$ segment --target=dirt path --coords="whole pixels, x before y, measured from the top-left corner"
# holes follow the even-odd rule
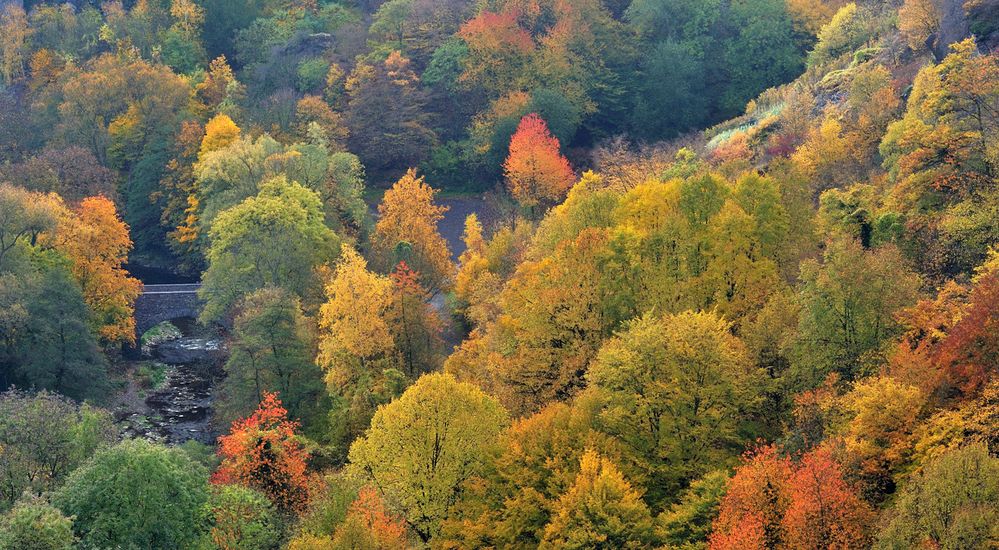
[[[464,250],[464,243],[462,239],[465,221],[468,215],[475,213],[483,224],[487,225],[494,215],[487,201],[481,197],[440,198],[439,203],[449,208],[438,225],[438,229],[447,242],[453,257],[456,260]]]

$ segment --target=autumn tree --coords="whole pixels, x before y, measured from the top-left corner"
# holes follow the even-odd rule
[[[24,75],[25,63],[27,52],[27,43],[32,31],[29,25],[24,8],[17,4],[11,3],[4,6],[3,11],[0,15],[0,34],[4,37],[0,41],[0,73],[6,85],[12,85],[15,79]]]
[[[540,544],[560,497],[568,492],[579,475],[581,458],[590,449],[615,463],[628,466],[625,476],[638,473],[631,465],[633,460],[614,438],[596,429],[596,418],[600,411],[600,400],[588,391],[568,404],[560,402],[549,404],[536,413],[513,421],[499,436],[497,449],[481,479],[468,483],[437,538],[442,544],[461,547],[506,546],[536,547]]]
[[[468,483],[437,538],[442,544],[460,547],[509,546],[538,547],[560,498],[570,490],[579,475],[581,459],[587,451],[595,451],[605,458],[626,468],[625,475],[631,480],[641,473],[632,466],[634,459],[615,438],[598,430],[596,420],[601,408],[600,398],[587,391],[569,403],[558,402],[550,404],[533,414],[513,421],[499,436],[497,448],[481,478]]]
[[[309,476],[306,470],[306,464],[309,454],[303,447],[296,434],[298,423],[287,419],[287,412],[275,393],[265,393],[256,411],[247,418],[233,422],[229,434],[219,438],[219,455],[223,461],[213,477],[215,484],[235,483],[259,490],[282,510],[301,510],[309,501]]]
[[[654,538],[652,517],[640,494],[623,476],[612,461],[591,450],[582,455],[579,473],[573,485],[559,500],[554,509],[552,520],[545,529],[545,536],[538,548],[643,548],[653,543]]]
[[[254,489],[237,485],[223,485],[214,487],[206,505],[210,527],[206,537],[214,547],[220,550],[262,550],[273,547],[277,544],[280,533],[280,525],[272,505],[267,496]]]
[[[388,327],[385,321],[385,313],[389,305],[390,280],[367,270],[367,262],[352,248],[344,246],[332,277],[326,287],[327,302],[321,307],[319,324],[321,329],[319,363],[330,367],[337,363],[337,356],[346,353],[358,358],[363,366],[365,358],[370,358],[391,348],[392,342]]]
[[[781,455],[775,447],[770,446],[757,449],[744,455],[743,462],[729,481],[717,518],[713,524],[709,541],[711,550],[780,548],[784,541],[781,522],[790,505],[789,482],[792,472],[792,465],[789,459]]]
[[[132,246],[128,226],[119,218],[114,203],[104,197],[92,197],[83,200],[73,216],[63,219],[56,231],[55,246],[71,260],[73,274],[79,283],[85,300],[91,311],[92,317],[91,324],[104,343],[134,343],[135,335],[134,304],[141,291],[141,283],[129,275],[124,266]]]
[[[559,141],[550,134],[546,122],[534,113],[530,113],[522,119],[511,139],[509,147],[509,155],[504,164],[507,186],[513,196],[525,207],[532,207],[556,203],[563,197],[575,180],[575,176],[567,160],[561,155]]]
[[[295,115],[298,135],[303,140],[308,138],[311,124],[316,124],[321,131],[323,137],[332,151],[345,151],[345,143],[349,133],[348,129],[342,119],[341,115],[335,111],[321,98],[317,96],[306,96],[297,102]]]
[[[408,266],[405,261],[401,261],[389,276],[392,282],[391,305],[387,313],[396,348],[400,356],[402,370],[413,379],[423,372],[434,370],[440,365],[443,342],[441,338],[443,323],[433,306],[429,302],[429,294],[419,282],[419,274]]]
[[[346,152],[337,152],[329,156],[326,178],[321,187],[321,195],[327,212],[334,214],[337,222],[342,229],[334,228],[338,233],[342,230],[347,235],[369,236],[373,225],[369,208],[363,197],[365,186],[365,169],[356,155]]]
[[[851,2],[842,5],[828,22],[822,26],[817,36],[818,42],[808,56],[808,64],[813,65],[821,65],[853,51],[864,44],[872,36],[871,19],[865,8]]]
[[[736,456],[746,442],[746,423],[760,399],[761,372],[751,365],[741,342],[730,334],[727,323],[713,314],[688,312],[659,319],[646,316],[626,324],[621,333],[603,346],[587,373],[588,382],[607,399],[601,416],[603,429],[619,438],[642,458],[649,502],[657,507],[688,482],[712,467],[721,466]]]
[[[963,393],[970,395],[977,393],[994,376],[996,362],[999,357],[999,340],[996,336],[999,325],[999,254],[993,251],[989,256],[989,260],[977,269],[963,313],[939,345],[936,361],[943,368],[949,382]]]
[[[911,49],[918,51],[928,47],[932,48],[934,44],[927,41],[940,30],[941,20],[943,15],[941,2],[937,0],[906,0],[898,11],[898,22],[899,30]]]
[[[122,216],[132,229],[132,236],[137,252],[161,257],[164,250],[160,247],[167,229],[160,225],[163,205],[156,198],[167,160],[166,153],[182,121],[189,116],[190,84],[164,65],[149,63],[137,57],[119,56],[106,53],[67,73],[59,94],[47,99],[53,103],[46,106],[59,116],[52,122],[56,138],[65,144],[87,147],[102,165],[119,169],[122,174]]]
[[[40,151],[20,161],[0,168],[0,179],[10,182],[27,190],[44,193],[57,193],[70,205],[77,206],[84,198],[102,195],[114,201],[119,196],[115,183],[115,174],[109,169],[101,165],[88,149],[79,146],[59,147],[50,144]]]
[[[820,448],[804,456],[789,480],[789,490],[790,504],[782,521],[787,548],[860,548],[869,546],[875,514],[868,504],[860,499],[854,488],[847,483],[842,469],[828,450]]]
[[[433,294],[450,287],[453,276],[454,267],[447,243],[439,233],[438,224],[448,209],[433,202],[437,191],[428,185],[422,176],[417,177],[416,171],[411,169],[386,192],[378,208],[379,215],[372,241],[373,252],[379,268],[386,273],[402,261],[421,274],[421,282]]]
[[[467,319],[476,325],[483,326],[497,315],[495,300],[501,286],[502,280],[493,270],[497,266],[489,261],[486,241],[483,236],[483,228],[476,214],[472,213],[466,219],[463,234],[465,249],[459,257],[454,287],[455,295],[460,301],[456,309]]]
[[[164,63],[180,73],[188,74],[194,71],[206,61],[206,54],[201,39],[201,28],[205,19],[205,10],[200,6],[191,0],[171,0],[169,14],[174,23],[161,33],[160,40],[161,53]]]
[[[815,36],[845,2],[841,0],[788,0],[788,11],[796,32]]]
[[[995,240],[991,226],[977,213],[992,209],[995,199],[988,190],[997,171],[996,133],[999,128],[999,64],[995,55],[979,55],[973,38],[950,45],[951,52],[939,64],[926,67],[916,76],[903,118],[889,124],[880,145],[880,154],[894,184],[891,194],[905,214],[919,221],[903,234],[920,253],[911,255],[931,275],[950,276],[968,272],[984,259],[988,248]]]
[[[352,470],[372,481],[390,498],[399,503],[408,524],[425,542],[439,532],[441,521],[446,518],[460,493],[463,483],[483,469],[488,446],[493,442],[506,420],[506,413],[497,401],[470,384],[457,382],[449,374],[425,374],[399,398],[376,411],[367,434],[352,445],[349,456]]]
[[[395,344],[388,318],[392,297],[392,283],[388,278],[368,271],[366,261],[352,248],[344,246],[334,272],[325,285],[326,302],[320,306],[318,321],[319,326],[317,362],[324,371],[328,390],[334,397],[334,438],[347,442],[363,432],[377,406],[387,402],[401,391],[403,373],[395,368]]]
[[[844,431],[845,447],[861,478],[870,499],[877,500],[879,493],[888,492],[894,484],[892,478],[898,468],[906,459],[910,451],[912,433],[921,412],[925,405],[925,398],[919,388],[882,376],[875,376],[859,381],[844,398],[842,406],[851,418]]]
[[[226,114],[231,117],[237,114],[240,102],[245,94],[245,88],[236,78],[234,73],[225,56],[221,55],[210,62],[204,79],[195,86],[194,96],[205,112]]]
[[[530,33],[518,25],[516,14],[512,10],[499,13],[489,10],[482,10],[477,16],[464,23],[457,34],[467,45],[467,59],[463,61],[461,80],[498,94],[502,90],[507,90],[515,83],[523,80],[523,70],[536,46]]]
[[[386,549],[402,549],[409,546],[407,539],[407,529],[404,519],[391,513],[374,487],[366,486],[359,491],[356,499],[351,504],[343,521],[337,529],[328,548],[340,550],[359,548]]]
[[[709,221],[703,248],[704,270],[693,285],[690,292],[701,307],[707,308],[713,303],[719,314],[735,321],[739,327],[742,321],[760,309],[769,295],[780,285],[777,264],[774,259],[781,235],[766,235],[777,228],[767,227],[766,212],[759,212],[756,220],[734,201],[728,200]],[[769,239],[772,243],[764,244],[762,239]]]
[[[218,114],[208,121],[205,125],[204,133],[198,155],[200,159],[207,154],[220,149],[229,145],[234,141],[240,137],[241,130],[230,117],[224,114]]]
[[[842,469],[827,449],[820,448],[802,457],[800,462],[794,463],[773,446],[762,448],[748,454],[731,479],[710,539],[710,547],[714,550],[742,548],[854,548],[869,545],[874,513],[870,506],[859,498],[854,488],[846,482]]]

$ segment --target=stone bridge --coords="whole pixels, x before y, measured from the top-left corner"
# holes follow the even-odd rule
[[[134,313],[135,317],[136,339],[136,349],[126,349],[124,353],[133,357],[139,352],[138,345],[143,334],[150,329],[162,322],[185,317],[197,318],[203,305],[197,294],[200,283],[190,284],[148,284],[143,286],[143,292],[136,300]]]

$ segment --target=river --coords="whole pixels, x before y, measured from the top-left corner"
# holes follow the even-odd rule
[[[116,419],[122,424],[125,436],[145,438],[171,444],[182,444],[190,439],[213,446],[219,433],[212,421],[213,386],[222,376],[221,366],[225,353],[223,337],[196,324],[193,319],[181,319],[173,323],[177,330],[167,330],[165,334],[142,347],[143,358],[130,365],[127,388],[115,410]]]

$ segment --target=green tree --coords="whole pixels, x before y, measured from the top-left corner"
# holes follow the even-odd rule
[[[346,152],[338,152],[330,155],[326,179],[320,193],[329,216],[335,217],[344,228],[350,228],[355,233],[366,235],[371,229],[371,216],[368,206],[363,199],[365,184],[365,169],[359,158],[354,154]]]
[[[656,510],[688,482],[713,467],[723,466],[735,458],[751,437],[752,410],[758,406],[763,386],[761,371],[752,365],[741,342],[729,333],[729,324],[713,314],[687,312],[658,319],[648,315],[628,323],[621,332],[602,347],[587,374],[588,381],[607,400],[599,421],[607,432],[619,438],[639,456],[647,477],[647,499]]]
[[[19,498],[24,490],[37,494],[54,489],[59,486],[68,474],[100,448],[113,443],[117,436],[112,417],[107,411],[86,405],[79,405],[59,395],[43,391],[33,395],[12,390],[0,395],[0,476],[4,481],[0,489],[0,506],[5,507]]]
[[[302,421],[306,431],[323,425],[321,403],[324,393],[321,370],[313,360],[312,336],[310,326],[302,312],[300,300],[289,292],[276,287],[265,287],[243,298],[237,306],[229,357],[225,364],[226,376],[221,389],[223,400],[217,405],[225,421],[247,416],[254,411],[265,393],[278,392],[289,412],[290,418]]]
[[[706,544],[713,522],[718,515],[721,500],[725,493],[729,476],[724,470],[717,470],[708,473],[694,481],[683,493],[678,501],[659,517],[660,536],[668,548],[697,548]]]
[[[650,53],[643,57],[642,78],[636,88],[632,125],[638,134],[649,139],[667,137],[741,113],[748,101],[767,88],[788,81],[797,75],[802,65],[802,56],[795,46],[793,30],[785,2],[778,0],[635,0],[626,8],[625,18],[644,39]]]
[[[801,52],[796,48],[792,26],[785,0],[751,0],[747,1],[731,1],[725,18],[726,28],[733,36],[725,44],[722,54],[725,88],[720,97],[719,105],[721,112],[736,114],[745,107],[746,103],[768,88],[791,80],[797,76],[803,67]]]
[[[79,287],[70,274],[67,261],[50,250],[39,254],[40,269],[30,275],[23,303],[27,313],[27,325],[16,345],[17,362],[14,371],[15,380],[27,387],[35,387],[57,391],[67,396],[78,399],[103,396],[107,390],[107,360],[101,352],[88,324],[90,313]]]
[[[7,183],[0,183],[0,272],[6,267],[4,261],[6,256],[14,251],[16,246],[23,244],[34,244],[42,232],[54,229],[58,220],[59,211],[53,208],[51,201],[45,200],[45,196]]]
[[[207,255],[208,268],[204,275],[201,296],[207,301],[201,319],[210,320],[220,319],[243,295],[268,286],[282,287],[300,298],[310,297],[319,287],[314,268],[335,258],[339,248],[339,237],[324,224],[324,214],[319,195],[295,182],[289,182],[283,177],[278,177],[262,185],[259,193],[219,215],[211,229],[211,246]]]
[[[20,502],[0,519],[0,550],[72,550],[77,540],[72,531],[73,520],[65,516],[57,509],[41,499],[30,499]]]
[[[792,381],[804,390],[819,385],[829,373],[837,372],[846,380],[852,380],[868,373],[882,344],[897,333],[898,326],[892,315],[900,309],[913,304],[918,296],[919,278],[904,267],[905,261],[897,250],[889,245],[873,251],[865,251],[859,243],[849,238],[841,237],[827,243],[822,264],[812,259],[802,263],[801,272],[799,332],[796,355],[791,371]]]
[[[963,448],[951,450],[930,463],[903,488],[890,515],[890,520],[878,535],[875,549],[898,549],[922,547],[932,547],[947,550],[994,547],[999,540],[999,459],[990,455],[983,444],[974,444]]]
[[[64,486],[53,495],[53,503],[66,514],[75,517],[73,528],[85,546],[95,547],[150,548],[171,548],[184,547],[194,542],[202,532],[201,511],[208,498],[207,471],[201,466],[191,461],[183,451],[140,440],[129,440],[97,453],[71,475]]]
[[[198,217],[202,229],[207,232],[215,218],[220,212],[237,204],[258,192],[258,187],[271,173],[265,163],[269,157],[283,152],[283,147],[275,140],[266,134],[254,140],[249,137],[242,137],[223,147],[209,150],[199,156],[199,160],[194,166],[194,173],[196,180],[197,200],[199,207]]]
[[[271,503],[265,495],[256,490],[239,485],[220,485],[213,489],[206,505],[208,520],[210,525],[205,541],[210,547],[228,550],[269,550],[277,547],[281,534],[281,523]]]
[[[450,375],[436,373],[423,376],[400,397],[376,412],[366,435],[352,444],[349,456],[352,469],[371,480],[387,495],[399,503],[410,526],[425,542],[435,535],[460,494],[461,485],[483,468],[488,447],[492,444],[506,420],[506,413],[497,401],[470,384],[458,382]]]

